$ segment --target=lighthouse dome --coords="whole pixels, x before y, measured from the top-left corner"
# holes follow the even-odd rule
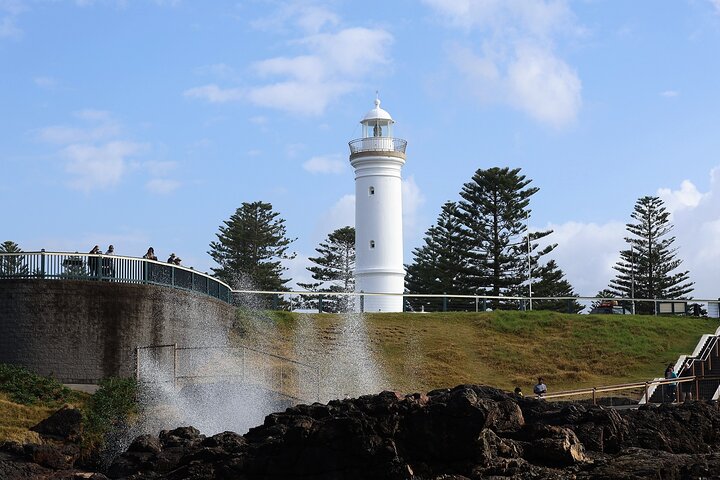
[[[379,98],[375,98],[375,107],[369,111],[361,121],[361,123],[365,123],[374,121],[378,120],[382,120],[388,123],[394,123],[394,121],[389,113],[385,110],[380,107],[380,102]]]

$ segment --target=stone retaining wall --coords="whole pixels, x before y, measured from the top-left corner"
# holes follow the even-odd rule
[[[23,365],[42,375],[51,375],[65,383],[95,383],[106,376],[133,376],[135,366],[135,347],[156,344],[171,344],[205,346],[222,344],[235,316],[235,309],[227,303],[201,294],[159,286],[90,281],[52,280],[1,280],[0,285],[0,362]]]

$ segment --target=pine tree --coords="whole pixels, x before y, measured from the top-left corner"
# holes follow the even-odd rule
[[[282,260],[295,258],[295,253],[288,254],[289,245],[295,240],[287,238],[286,233],[285,220],[279,217],[279,213],[273,211],[271,204],[258,201],[253,203],[244,202],[229,219],[219,227],[218,240],[211,242],[209,254],[220,267],[212,268],[216,277],[235,287],[263,290],[282,291],[287,289],[285,285],[291,279],[283,279],[282,274],[286,270],[281,264]]]
[[[354,274],[355,264],[355,228],[347,226],[330,233],[325,241],[320,243],[316,250],[319,256],[308,259],[316,265],[306,268],[313,274],[312,279],[319,281],[315,283],[298,283],[299,286],[311,291],[322,292],[353,292],[355,284]],[[348,311],[353,303],[353,299],[348,296],[333,296],[323,296],[322,305],[322,311],[334,313]],[[320,297],[309,297],[305,304],[307,308],[319,309]]]
[[[17,277],[28,277],[28,267],[23,256],[17,255],[0,256],[0,276]],[[7,253],[12,254],[21,253],[22,251],[17,243],[8,240],[0,244],[0,253]]]
[[[536,241],[550,234],[551,230],[528,233],[526,221],[530,213],[529,207],[530,197],[540,189],[527,186],[532,182],[520,173],[520,169],[499,168],[495,167],[487,170],[477,169],[470,182],[464,184],[460,194],[463,200],[459,204],[457,215],[463,227],[462,237],[469,264],[460,281],[464,292],[470,294],[498,296],[512,296],[526,294],[521,285],[528,280],[528,254],[532,265],[537,265],[540,258],[554,249],[555,243],[540,249]],[[517,306],[513,303],[499,302],[498,307],[509,308]]]
[[[407,293],[420,294],[472,294],[464,291],[459,281],[467,267],[467,253],[462,235],[462,228],[457,215],[457,203],[448,201],[444,205],[435,225],[431,226],[425,233],[424,245],[413,250],[414,261],[410,265],[406,265],[405,287]],[[435,298],[407,297],[407,302],[412,310],[418,311],[424,309],[430,311],[443,309],[443,304],[449,310],[461,310],[474,309],[474,301],[466,299],[450,298],[444,300]]]
[[[532,293],[534,297],[577,297],[570,283],[565,279],[563,271],[560,269],[554,260],[550,260],[544,265],[533,270],[533,274],[537,281],[533,281],[532,288]],[[533,308],[537,310],[550,310],[568,313],[578,313],[585,307],[575,300],[533,300]]]
[[[635,222],[626,224],[626,230],[632,235],[624,239],[631,247],[620,252],[621,258],[613,268],[617,271],[616,278],[610,282],[609,288],[616,297],[631,297],[634,292],[634,298],[659,299],[673,299],[686,298],[693,290],[693,282],[689,281],[689,271],[677,271],[683,260],[676,258],[677,249],[672,247],[676,237],[670,235],[673,227],[670,221],[670,214],[665,208],[664,203],[658,196],[644,196],[637,200],[631,217]],[[655,302],[636,302],[636,313],[655,313]]]

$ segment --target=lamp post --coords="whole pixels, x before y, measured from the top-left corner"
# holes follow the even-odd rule
[[[632,310],[632,314],[635,315],[635,300],[634,277],[634,246],[635,245],[631,244],[631,288]]]
[[[528,275],[529,281],[528,285],[529,291],[529,308],[532,312],[532,282],[531,259],[531,246],[530,241],[529,218],[529,212],[526,212],[527,234],[527,245],[528,267]]]

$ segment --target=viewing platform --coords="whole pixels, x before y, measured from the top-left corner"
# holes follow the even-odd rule
[[[165,286],[176,289],[195,292],[210,296],[232,304],[231,286],[209,275],[190,268],[142,258],[111,255],[40,251],[36,252],[0,253],[0,281],[9,279],[16,280],[22,279],[39,280],[82,280]]]
[[[405,154],[407,141],[399,138],[377,136],[379,137],[368,137],[353,140],[349,142],[350,154],[350,160],[360,157],[373,155],[379,152],[385,155],[400,157],[405,160]]]

